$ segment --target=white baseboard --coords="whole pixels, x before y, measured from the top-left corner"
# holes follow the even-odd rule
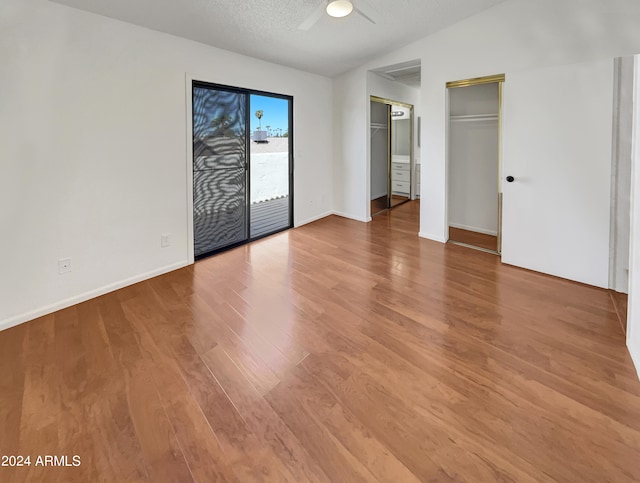
[[[428,239],[434,241],[442,243],[446,243],[447,241],[448,240],[442,237],[422,232],[419,232],[418,236],[422,238]]]
[[[0,331],[7,329],[66,308],[125,287],[187,266],[187,261],[182,261],[141,274],[116,282],[101,287],[39,308],[13,316],[7,319],[0,321]]]
[[[357,221],[366,223],[372,221],[372,217],[364,218],[363,218],[337,211],[334,211],[333,214],[344,218],[351,219]]]
[[[386,191],[381,193],[376,195],[376,194],[371,195],[371,200],[374,200],[383,197],[387,196],[387,192]]]
[[[460,224],[453,223],[449,223],[450,228],[451,227],[465,230],[493,236],[497,236],[497,232],[495,231],[485,229],[481,228],[473,227]]]
[[[304,225],[321,219],[334,214],[334,212],[330,210],[324,213],[310,218],[302,221],[295,224],[295,227],[303,226]]]

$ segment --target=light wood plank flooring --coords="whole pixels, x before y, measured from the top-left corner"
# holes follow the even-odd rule
[[[419,202],[411,202],[375,218],[369,225],[333,216],[202,261],[193,266],[150,280],[0,333],[0,455],[80,455],[82,464],[74,468],[0,468],[0,481],[298,482],[539,481],[592,482],[640,481],[640,389],[609,292],[500,264],[496,256],[453,245],[444,245],[417,238]]]
[[[497,236],[490,235],[467,230],[451,227],[449,227],[449,240],[452,241],[464,243],[476,247],[483,248],[488,250],[497,251]]]
[[[371,215],[374,216],[387,209],[388,209],[387,202],[388,204],[388,200],[387,196],[383,196],[373,200],[371,200]],[[395,207],[408,201],[410,199],[406,196],[392,195],[391,200],[391,208]]]
[[[610,291],[614,307],[616,311],[623,331],[626,333],[627,326],[628,304],[628,294],[612,291]]]

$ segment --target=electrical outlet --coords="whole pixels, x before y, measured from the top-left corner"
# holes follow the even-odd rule
[[[171,244],[171,235],[169,234],[162,234],[161,237],[161,248],[165,248],[170,246]]]
[[[71,272],[72,271],[71,258],[67,258],[63,259],[59,259],[58,264],[58,271],[60,275]]]

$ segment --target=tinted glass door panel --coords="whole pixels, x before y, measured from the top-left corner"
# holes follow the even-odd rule
[[[247,115],[248,95],[244,93],[224,90],[208,87],[193,86],[193,154],[194,194],[194,236],[195,256],[198,257],[248,240],[247,191]]]

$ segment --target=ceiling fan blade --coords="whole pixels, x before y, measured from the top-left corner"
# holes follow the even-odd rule
[[[373,24],[377,24],[377,17],[375,9],[365,0],[358,0],[356,5],[354,4],[354,11],[360,15]]]
[[[354,11],[356,12],[367,20],[373,24],[376,24],[376,21],[375,21],[361,10],[358,8],[354,7]]]
[[[323,16],[325,12],[326,6],[324,2],[312,12],[310,16],[305,19],[298,27],[299,30],[307,31],[317,23]]]

